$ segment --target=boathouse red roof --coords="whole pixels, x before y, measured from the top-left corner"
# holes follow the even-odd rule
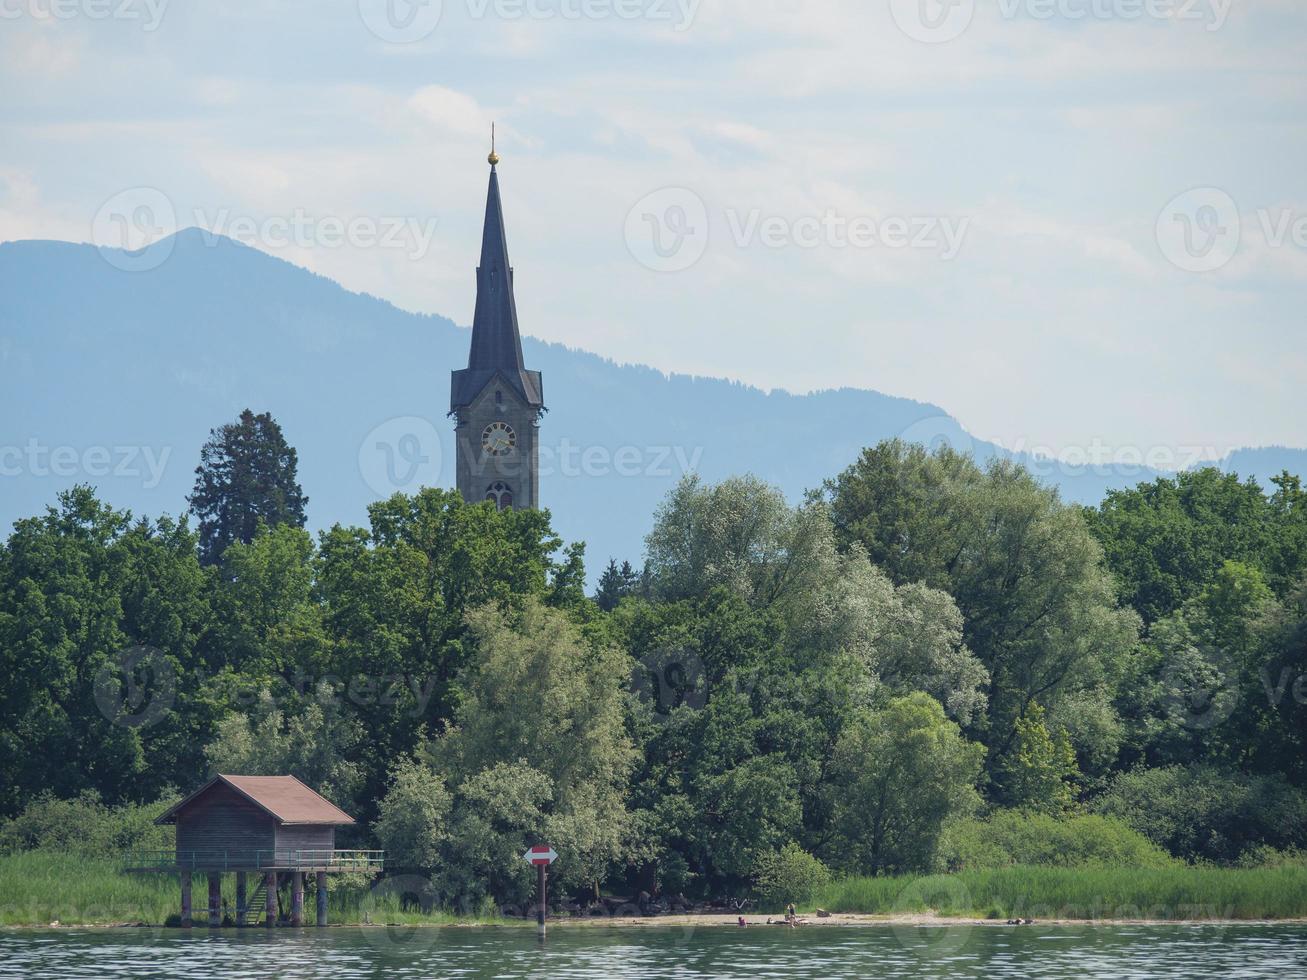
[[[293,776],[248,776],[219,774],[159,817],[155,824],[175,823],[177,814],[208,792],[219,783],[225,784],[273,817],[281,825],[347,825],[355,822],[349,815]]]

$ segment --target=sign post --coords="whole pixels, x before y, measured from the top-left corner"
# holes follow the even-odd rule
[[[546,933],[547,886],[547,868],[559,857],[550,845],[537,845],[530,848],[524,853],[523,858],[529,863],[536,866],[538,874],[537,889],[537,915],[538,937],[544,940]]]

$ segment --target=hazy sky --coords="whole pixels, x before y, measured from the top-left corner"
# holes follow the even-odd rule
[[[1307,444],[1307,2],[1299,0],[437,0],[285,0],[0,0],[0,239],[47,238],[135,245],[168,229],[200,224],[407,308],[470,322],[491,120],[498,122],[501,177],[523,330],[538,337],[669,370],[730,377],[768,388],[867,387],[941,404],[977,435],[1017,448],[1089,453],[1218,454],[1236,445]]]

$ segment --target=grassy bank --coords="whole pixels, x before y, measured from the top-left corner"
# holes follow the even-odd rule
[[[1227,869],[1180,866],[1159,869],[1016,867],[944,875],[844,879],[825,887],[811,905],[837,913],[904,914],[934,911],[939,914],[1002,919],[1021,917],[1040,919],[1139,919],[1184,920],[1307,918],[1307,867]]]
[[[31,851],[0,856],[0,925],[42,925],[57,921],[63,924],[103,924],[128,922],[163,923],[168,915],[176,913],[179,902],[179,887],[176,877],[149,875],[128,875],[121,873],[115,863],[61,852]]]
[[[179,913],[180,887],[176,874],[125,874],[115,861],[85,857],[69,853],[39,850],[0,855],[0,926],[47,925],[56,921],[63,925],[164,924]],[[519,920],[480,916],[458,916],[443,912],[429,914],[401,909],[400,897],[392,894],[372,895],[363,876],[334,876],[329,897],[329,918],[332,923],[461,924],[518,924]],[[193,906],[196,923],[204,920],[207,906],[207,879],[197,874],[193,881]],[[230,914],[235,905],[235,875],[224,875],[222,897]],[[306,916],[312,921],[314,903],[311,887],[305,901]]]
[[[1307,868],[1210,869],[1180,866],[1162,869],[1014,867],[944,876],[845,879],[825,887],[810,905],[838,913],[899,914],[934,913],[978,918],[1215,920],[1307,918]],[[179,885],[175,875],[124,875],[114,862],[47,850],[0,855],[0,926],[64,924],[68,925],[163,924],[179,910]],[[328,909],[332,923],[475,924],[524,925],[523,920],[421,913],[401,909],[397,896],[372,897],[364,879],[334,881]],[[193,886],[196,920],[201,921],[207,898],[204,879],[198,875]],[[234,907],[234,876],[226,875],[222,895],[229,907]],[[312,896],[307,896],[306,913],[312,916]]]

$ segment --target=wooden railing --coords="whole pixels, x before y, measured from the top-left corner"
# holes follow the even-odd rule
[[[172,849],[148,851],[131,851],[124,855],[125,870],[154,871],[191,870],[293,870],[307,869],[329,871],[378,871],[384,866],[384,850],[274,849],[235,849],[229,850],[199,849],[193,850]]]

